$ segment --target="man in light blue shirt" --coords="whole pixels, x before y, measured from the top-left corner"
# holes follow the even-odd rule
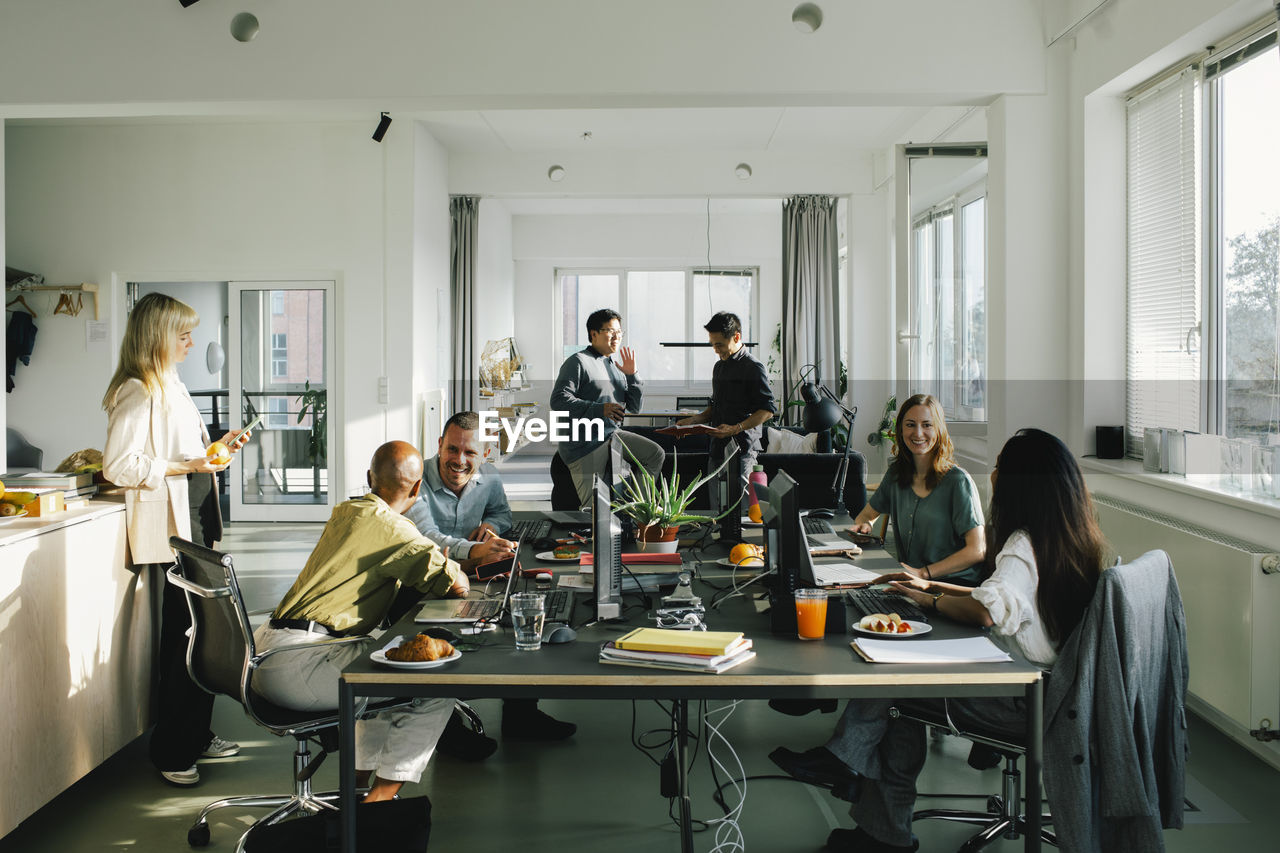
[[[619,440],[653,477],[660,476],[665,454],[661,446],[647,438],[620,428],[625,412],[639,412],[642,398],[642,384],[638,376],[634,350],[621,346],[622,332],[619,314],[611,309],[598,309],[590,314],[586,322],[590,345],[566,359],[561,367],[550,397],[550,409],[568,412],[578,434],[571,440],[560,442],[557,451],[572,474],[581,506],[588,504],[594,475],[604,473],[609,462],[611,444]],[[592,429],[581,429],[592,421]],[[616,352],[619,356],[618,363],[612,358]],[[624,453],[624,462],[631,459]]]
[[[500,476],[492,463],[484,462],[478,435],[478,413],[465,411],[453,415],[446,423],[438,448],[438,455],[425,461],[422,492],[418,501],[406,514],[424,536],[448,549],[451,558],[460,561],[478,561],[510,555],[515,543],[498,537],[499,533],[508,531],[512,525],[511,512]]]
[[[466,566],[511,555],[516,544],[497,535],[512,528],[511,511],[495,466],[485,462],[479,435],[479,415],[474,411],[461,411],[448,419],[438,445],[438,455],[424,462],[423,484],[419,500],[405,514],[425,537],[448,549],[449,556]],[[555,719],[538,709],[536,699],[505,699],[503,709],[502,733],[506,739],[559,740],[573,736],[577,725]],[[462,731],[456,714],[436,747],[455,757],[477,760],[494,751],[478,740],[474,733]]]

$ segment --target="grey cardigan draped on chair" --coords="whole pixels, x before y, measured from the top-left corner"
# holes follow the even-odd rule
[[[1104,571],[1086,615],[1062,649],[1048,684],[1045,703],[1044,779],[1060,848],[1073,851],[1164,851],[1162,828],[1182,828],[1187,742],[1185,703],[1188,674],[1185,616],[1171,561],[1163,551],[1150,551],[1134,561]]]

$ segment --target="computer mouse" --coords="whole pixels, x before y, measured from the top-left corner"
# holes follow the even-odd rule
[[[577,631],[567,625],[559,625],[552,629],[546,636],[545,641],[549,644],[556,644],[572,642],[577,639]]]
[[[444,640],[450,643],[457,643],[461,638],[452,631],[446,628],[433,626],[424,629],[419,632],[435,639]]]
[[[534,577],[535,583],[540,586],[549,585],[552,580],[552,574],[548,572],[539,572]]]

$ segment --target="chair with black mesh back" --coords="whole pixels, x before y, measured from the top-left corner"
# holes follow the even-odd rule
[[[255,826],[275,824],[298,813],[317,813],[324,809],[336,809],[337,792],[316,793],[311,790],[311,778],[328,753],[337,749],[338,711],[294,711],[269,703],[254,691],[252,681],[256,668],[267,656],[315,647],[314,643],[257,652],[248,616],[236,577],[231,556],[173,536],[170,541],[178,559],[167,575],[167,580],[184,590],[193,617],[188,652],[188,668],[194,681],[207,691],[229,696],[242,704],[250,719],[277,736],[293,736],[297,745],[293,757],[293,793],[285,795],[228,797],[211,803],[204,808],[188,832],[188,843],[194,847],[205,847],[211,839],[208,818],[213,811],[228,807],[273,809],[242,835],[235,849],[241,853]],[[360,714],[367,715],[405,702],[394,699],[368,705]],[[321,640],[325,645],[358,642],[362,637]],[[313,742],[321,749],[315,756],[310,749]]]
[[[1053,804],[1053,785],[1064,771],[1056,767],[1050,772],[1054,750],[1075,754],[1059,756],[1058,766],[1085,767],[1084,780],[1075,807],[1060,808],[1056,823],[1049,814],[1042,815],[1042,826],[1055,824],[1056,833],[1041,829],[1042,841],[1056,846],[1061,835],[1067,848],[1081,848],[1080,838],[1101,838],[1099,828],[1112,818],[1133,821],[1122,813],[1112,814],[1098,802],[1100,757],[1093,743],[1067,746],[1080,731],[1095,732],[1106,725],[1096,713],[1087,728],[1077,725],[1079,710],[1061,698],[1088,673],[1091,684],[1127,698],[1137,711],[1133,723],[1135,740],[1148,746],[1145,753],[1185,757],[1185,727],[1159,727],[1157,708],[1174,708],[1175,720],[1185,705],[1186,637],[1181,600],[1167,553],[1153,550],[1128,563],[1105,570],[1083,619],[1062,647],[1045,694],[1045,785]],[[936,705],[922,706],[905,701],[889,711],[892,717],[914,720],[972,741],[977,748],[970,756],[970,765],[983,770],[1004,761],[1002,793],[988,797],[986,812],[929,808],[915,812],[912,820],[939,819],[981,826],[982,830],[964,843],[959,853],[977,852],[999,838],[1016,839],[1026,832],[1018,758],[1026,753],[1025,739],[968,722],[957,725],[945,701],[939,711]],[[1127,799],[1140,805],[1152,803],[1149,832],[1158,838],[1162,821],[1168,821],[1167,809],[1176,811],[1175,822],[1163,822],[1164,827],[1181,826],[1182,773],[1174,767],[1171,785]],[[1093,632],[1134,639],[1131,647],[1121,652],[1129,657],[1105,674],[1080,648]],[[1129,778],[1141,780],[1138,786],[1160,785],[1159,773],[1126,765]],[[1122,684],[1105,683],[1108,674],[1124,679]],[[1101,849],[1121,849],[1104,838]],[[1119,601],[1120,605],[1104,610],[1105,605]],[[983,762],[983,751],[993,760]],[[1064,791],[1072,786],[1057,782]]]

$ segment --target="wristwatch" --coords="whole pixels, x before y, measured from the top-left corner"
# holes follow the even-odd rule
[[[933,610],[937,611],[940,599],[946,595],[946,591],[942,591],[933,596]]]

